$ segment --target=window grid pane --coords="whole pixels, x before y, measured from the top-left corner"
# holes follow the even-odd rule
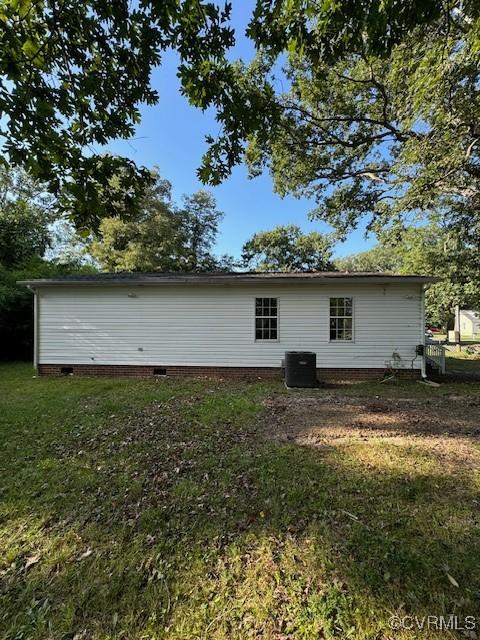
[[[255,298],[255,340],[278,340],[278,304],[276,298]]]
[[[349,341],[353,340],[353,301],[351,297],[346,298],[330,298],[330,340]]]

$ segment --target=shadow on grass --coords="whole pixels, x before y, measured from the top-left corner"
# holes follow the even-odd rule
[[[213,638],[389,638],[388,617],[397,610],[420,615],[478,615],[480,552],[478,512],[478,475],[472,472],[446,473],[441,466],[410,445],[392,447],[378,443],[375,457],[367,464],[359,463],[355,448],[330,446],[319,450],[264,440],[262,419],[254,419],[262,391],[237,386],[226,389],[207,385],[171,400],[167,398],[121,419],[103,419],[96,429],[90,424],[57,431],[47,447],[22,459],[19,449],[10,453],[15,476],[2,480],[1,543],[7,553],[2,564],[0,631],[3,638]],[[386,457],[394,458],[394,465],[383,464]]]

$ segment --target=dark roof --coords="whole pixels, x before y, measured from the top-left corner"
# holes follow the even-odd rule
[[[26,280],[18,282],[32,287],[58,285],[152,285],[183,284],[225,284],[267,282],[326,282],[330,281],[383,283],[396,282],[430,283],[435,282],[436,278],[418,275],[402,275],[389,273],[367,272],[328,272],[245,272],[177,273],[158,272],[144,273],[135,272],[103,273],[72,275],[48,279]]]

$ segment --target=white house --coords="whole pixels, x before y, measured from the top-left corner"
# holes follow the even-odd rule
[[[461,338],[467,339],[479,336],[480,338],[480,312],[473,310],[460,310],[455,322],[455,331],[459,331]]]
[[[433,280],[427,277],[364,273],[316,272],[312,273],[141,274],[133,273],[84,275],[42,280],[23,281],[35,292],[35,366],[40,374],[127,375],[160,375],[203,374],[254,376],[280,375],[285,351],[304,350],[316,352],[319,379],[382,377],[386,370],[396,369],[404,376],[418,377],[424,372],[424,359],[418,346],[424,344],[424,286]]]

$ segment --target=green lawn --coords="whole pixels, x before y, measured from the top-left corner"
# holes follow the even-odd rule
[[[27,365],[2,365],[0,371],[0,637],[5,640],[37,639],[80,640],[226,639],[261,638],[266,640],[460,637],[446,631],[391,631],[388,621],[392,614],[477,616],[480,625],[480,449],[475,432],[465,428],[466,412],[479,412],[480,384],[451,385],[433,389],[414,383],[356,385],[288,395],[280,383],[232,383],[197,380],[34,379]],[[457,407],[462,433],[435,436],[422,427],[422,438],[371,438],[365,433],[317,448],[266,437],[265,424],[275,425],[275,413],[268,402],[277,397],[300,404],[312,397],[342,403],[344,398],[365,398],[385,402],[385,423],[394,428],[400,399],[413,398],[423,416],[434,406]],[[379,410],[374,404],[368,409],[376,416]]]
[[[457,351],[456,349],[446,350],[446,372],[449,374],[474,374],[480,376],[480,353],[469,353],[466,347],[462,347],[462,351]]]

